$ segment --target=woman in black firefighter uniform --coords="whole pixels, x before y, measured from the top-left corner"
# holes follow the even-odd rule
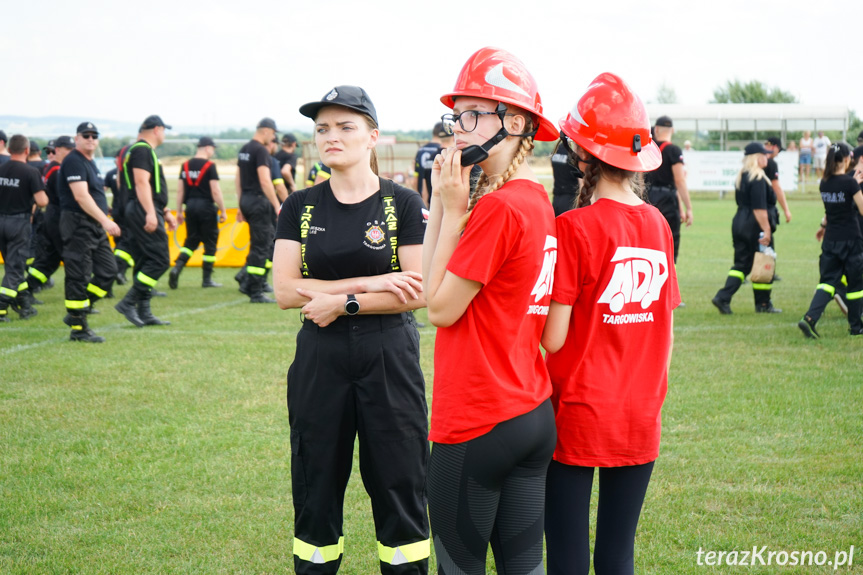
[[[419,337],[411,310],[425,306],[420,274],[424,228],[421,199],[415,192],[378,177],[375,147],[378,135],[376,110],[363,88],[339,85],[318,101],[301,106],[300,113],[315,120],[315,141],[322,160],[333,170],[330,180],[290,195],[281,210],[276,237],[273,272],[275,293],[281,309],[300,308],[305,319],[297,338],[296,355],[288,373],[288,404],[291,434],[292,493],[295,512],[293,553],[295,571],[300,574],[337,573],[344,548],[342,525],[344,494],[351,470],[354,439],[359,435],[360,471],[371,500],[378,543],[380,569],[383,574],[427,574],[430,546],[426,504],[425,478],[429,451],[424,381],[419,362]]]
[[[196,155],[182,165],[179,176],[177,196],[177,215],[178,225],[186,223],[186,240],[169,275],[169,287],[177,290],[180,273],[199,245],[204,244],[202,267],[203,276],[202,287],[206,288],[222,286],[212,280],[219,234],[219,224],[226,221],[226,211],[219,183],[219,177],[216,165],[211,160],[215,153],[215,142],[207,136],[199,138]],[[185,203],[185,214],[183,209]]]
[[[822,252],[820,258],[820,280],[807,312],[797,325],[806,337],[816,339],[820,337],[815,327],[827,305],[833,298],[843,276],[847,279],[847,290],[845,297],[847,303],[849,330],[850,335],[863,335],[863,322],[860,317],[863,310],[863,234],[860,227],[859,216],[863,215],[863,193],[860,185],[863,180],[863,174],[859,171],[850,173],[851,149],[846,143],[836,143],[829,148],[820,190],[825,209],[825,216],[821,224],[823,231]]]
[[[737,176],[735,198],[738,208],[732,222],[732,235],[734,250],[734,263],[728,274],[725,286],[717,292],[712,302],[722,314],[733,314],[730,305],[731,299],[752,269],[755,253],[759,250],[759,246],[769,246],[771,241],[771,228],[768,215],[767,195],[771,185],[764,171],[767,164],[768,152],[760,142],[752,142],[745,147],[744,154],[743,167]],[[772,278],[769,283],[753,283],[755,311],[761,313],[781,313],[780,309],[774,307],[771,300]]]

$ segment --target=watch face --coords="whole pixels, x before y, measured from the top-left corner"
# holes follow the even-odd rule
[[[355,300],[349,300],[345,305],[345,310],[348,315],[354,315],[358,313],[360,309],[359,303]]]

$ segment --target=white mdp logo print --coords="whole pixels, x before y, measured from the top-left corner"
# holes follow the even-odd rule
[[[545,239],[543,264],[539,276],[531,294],[535,296],[535,303],[539,303],[545,296],[552,293],[554,273],[557,253],[557,241],[555,237],[547,235]]]
[[[611,261],[616,263],[612,278],[597,303],[608,303],[611,311],[615,313],[621,311],[626,303],[635,302],[640,302],[642,309],[647,309],[651,304],[659,299],[661,289],[669,276],[667,257],[664,252],[650,249],[630,247],[618,247]]]

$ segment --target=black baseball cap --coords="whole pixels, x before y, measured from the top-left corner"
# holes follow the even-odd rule
[[[152,129],[158,127],[163,127],[166,129],[172,129],[172,126],[166,125],[163,121],[160,116],[156,115],[150,115],[144,120],[139,129],[140,130],[145,130]]]
[[[286,133],[282,136],[281,141],[286,144],[290,144],[297,143],[297,139],[294,134],[289,132],[290,133]]]
[[[4,143],[8,142],[8,138],[6,134],[3,130],[0,130],[0,141],[3,141]]]
[[[761,142],[751,142],[745,146],[744,151],[745,156],[756,154],[769,154],[768,150],[764,146]]]
[[[655,126],[666,127],[673,127],[673,124],[671,118],[665,115],[658,117],[655,123]]]
[[[856,159],[863,157],[863,146],[857,146],[853,151],[853,158]]]
[[[38,144],[35,140],[30,140],[30,153],[40,153],[41,149]]]
[[[447,138],[452,136],[454,134],[447,133],[444,129],[442,122],[438,122],[434,125],[433,132],[434,136],[441,138]]]
[[[858,134],[857,141],[859,142],[863,141],[863,131],[862,131]]]
[[[786,149],[784,148],[783,148],[781,143],[781,139],[777,137],[770,137],[766,139],[766,142],[774,146],[778,147],[780,152]]]
[[[256,129],[264,128],[268,128],[278,132],[278,130],[275,122],[272,118],[266,117],[261,119],[256,127]]]
[[[76,132],[77,134],[90,133],[96,134],[98,137],[99,133],[98,130],[94,124],[90,122],[83,122],[78,125]]]
[[[75,143],[72,137],[63,135],[53,140],[53,148],[64,147],[70,149],[75,149]],[[51,143],[49,141],[49,146]]]
[[[42,150],[47,151],[53,151],[55,148],[55,140],[51,139],[53,140],[49,140],[46,144],[42,149]]]
[[[199,140],[197,144],[197,147],[203,147],[210,146],[217,147],[214,141],[211,137],[204,136],[199,139]]]
[[[378,121],[375,108],[369,96],[363,88],[356,86],[343,85],[335,87],[325,95],[317,102],[311,102],[304,105],[299,108],[299,112],[303,115],[314,120],[321,108],[332,105],[338,105],[371,117],[375,124],[378,125]]]

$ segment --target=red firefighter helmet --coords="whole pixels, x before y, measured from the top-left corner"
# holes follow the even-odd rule
[[[559,134],[553,123],[542,115],[543,108],[535,80],[521,61],[505,50],[491,47],[486,47],[477,51],[467,60],[458,77],[453,91],[441,97],[442,103],[450,108],[454,107],[455,98],[462,96],[478,97],[514,105],[532,114],[538,122],[537,132],[533,139],[540,141],[552,141],[557,139]]]
[[[591,154],[604,162],[625,170],[640,172],[653,171],[662,164],[661,152],[651,137],[649,117],[642,101],[619,76],[611,73],[603,73],[595,78],[568,115],[559,122],[560,129],[571,139]]]

